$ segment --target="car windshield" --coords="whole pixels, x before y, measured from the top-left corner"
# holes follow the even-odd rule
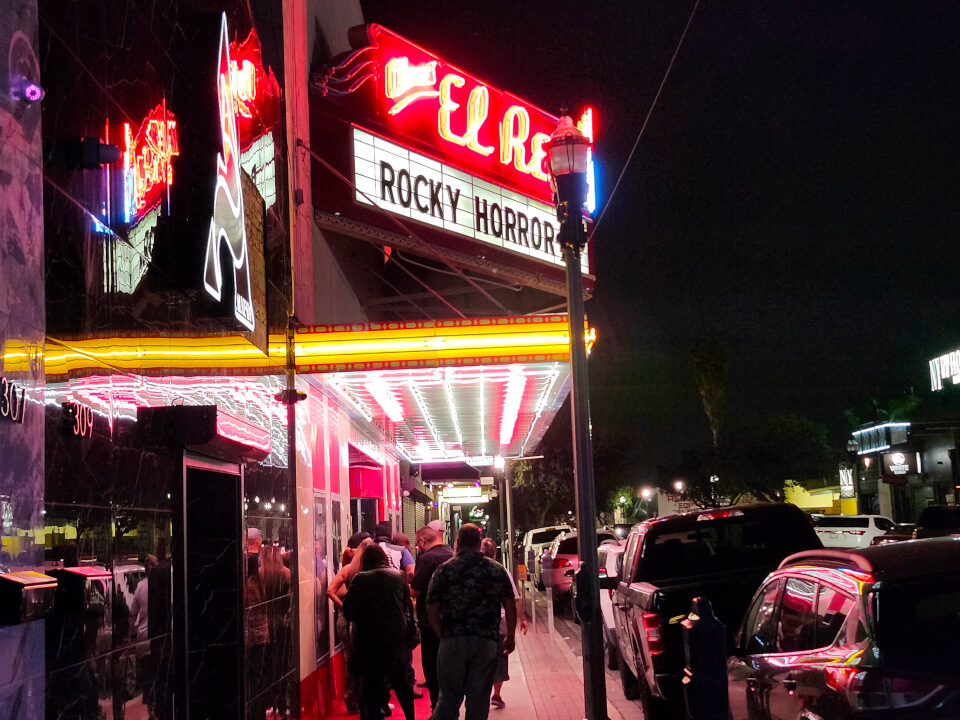
[[[812,529],[804,518],[799,523],[777,513],[760,516],[743,515],[711,520],[689,521],[672,532],[665,532],[647,540],[635,580],[652,582],[681,576],[690,576],[755,568],[774,567],[787,555],[814,547],[818,544]]]
[[[846,517],[822,516],[816,522],[816,528],[839,527],[861,527],[865,528],[869,526],[869,518],[863,517]]]
[[[532,533],[531,544],[545,544],[554,540],[563,530],[561,529],[551,529]]]
[[[876,636],[882,664],[892,670],[955,674],[960,672],[960,654],[956,650],[960,643],[960,575],[940,575],[933,578],[881,587],[876,594],[875,616]]]

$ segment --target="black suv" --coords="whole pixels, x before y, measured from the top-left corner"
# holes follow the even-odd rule
[[[930,506],[923,509],[918,519],[914,533],[914,538],[921,539],[954,535],[960,534],[960,507]]]
[[[793,718],[881,718],[946,720],[960,715],[960,539],[946,538],[903,542],[854,550],[815,550],[791,555],[764,582],[754,598],[735,641],[736,655],[728,659],[728,683],[731,720],[759,720]]]

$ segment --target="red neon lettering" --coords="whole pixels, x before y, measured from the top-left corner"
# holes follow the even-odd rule
[[[526,159],[526,150],[525,145],[529,132],[530,117],[526,109],[516,105],[510,107],[506,112],[500,124],[500,162],[505,165],[509,165],[512,161],[517,170],[524,172],[530,172]]]
[[[248,60],[236,61],[231,59],[231,84],[234,93],[238,114],[248,119],[254,117],[255,103],[257,96],[257,86],[256,69],[255,64]]]
[[[458,145],[466,147],[486,157],[494,152],[494,147],[480,145],[478,137],[479,132],[486,120],[489,106],[489,90],[484,86],[480,85],[471,90],[467,104],[467,117],[466,130],[463,136],[459,136],[451,130],[450,122],[451,116],[461,106],[450,97],[451,86],[459,88],[464,87],[465,79],[452,73],[445,76],[440,83],[440,108],[438,114],[438,130],[442,138]]]
[[[166,111],[163,103],[154,108],[145,120],[135,138],[129,123],[124,124],[125,149],[124,154],[124,170],[129,173],[132,180],[132,204],[137,212],[145,207],[148,195],[160,184],[171,184],[173,180],[171,157],[179,154],[176,121],[171,113]]]

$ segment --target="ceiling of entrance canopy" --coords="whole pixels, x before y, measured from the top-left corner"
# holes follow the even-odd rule
[[[397,447],[412,462],[427,464],[463,460],[472,464],[492,464],[495,457],[519,457],[534,449],[566,396],[569,386],[569,365],[565,361],[486,366],[349,372],[328,374],[323,380],[332,386],[364,417],[392,430]]]

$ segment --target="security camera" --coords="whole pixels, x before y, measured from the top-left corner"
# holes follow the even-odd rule
[[[24,76],[20,76],[18,81],[16,78],[11,84],[10,91],[10,96],[12,100],[25,102],[31,104],[38,102],[44,97],[45,93],[44,89],[37,83],[30,80]]]

